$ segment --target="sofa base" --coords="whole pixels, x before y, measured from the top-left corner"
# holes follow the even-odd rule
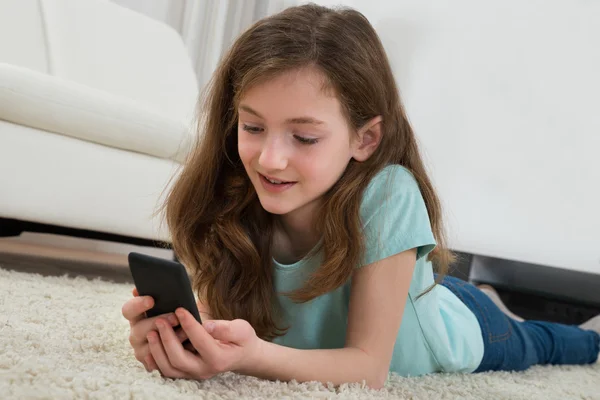
[[[15,124],[0,120],[0,134],[2,138],[0,149],[0,224],[5,226],[0,228],[7,235],[15,235],[24,230],[50,230],[92,237],[103,237],[130,243],[141,240],[147,243],[168,242],[170,238],[166,224],[156,212],[168,190],[169,181],[178,173],[180,164],[169,160],[115,148]]]
[[[24,221],[14,219],[0,218],[0,237],[11,237],[18,236],[24,232],[39,233],[43,233],[68,236],[89,239],[152,247],[167,249],[173,249],[169,242],[132,237],[109,233],[52,225],[34,222]]]

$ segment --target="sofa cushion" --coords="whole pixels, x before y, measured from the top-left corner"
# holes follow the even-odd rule
[[[10,64],[0,63],[0,119],[15,123],[104,145],[147,154],[158,157],[171,159],[182,162],[189,148],[192,129],[191,120],[179,120],[156,111],[131,99],[115,95],[71,81]]]

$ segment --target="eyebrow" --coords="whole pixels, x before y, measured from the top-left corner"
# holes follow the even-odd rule
[[[306,116],[302,116],[298,117],[290,118],[284,122],[291,124],[303,124],[322,125],[326,125],[323,121],[310,117]],[[264,120],[264,118],[261,114],[254,110],[250,107],[246,105],[240,105],[238,109],[245,111],[258,117]]]

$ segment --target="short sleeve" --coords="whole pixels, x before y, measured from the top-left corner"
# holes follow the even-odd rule
[[[417,248],[417,260],[427,255],[435,248],[436,244],[425,203],[417,182],[413,175],[405,168],[399,165],[391,165],[386,167],[376,175],[367,187],[363,195],[361,206],[361,217],[365,239],[365,252],[362,265],[367,265],[413,248]]]

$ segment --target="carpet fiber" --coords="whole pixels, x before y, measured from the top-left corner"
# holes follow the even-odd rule
[[[404,378],[391,375],[384,389],[377,391],[367,389],[358,384],[344,385],[338,388],[318,383],[271,382],[229,373],[203,382],[163,379],[157,372],[147,373],[134,358],[128,342],[129,325],[121,315],[121,306],[130,296],[132,285],[80,278],[48,277],[0,269],[0,398],[5,399],[68,399],[75,398],[98,399],[204,398],[209,399],[275,398],[280,399],[370,398],[421,399],[600,399],[600,365],[559,367],[537,366],[523,373],[490,373],[467,375],[437,375],[413,378]]]

